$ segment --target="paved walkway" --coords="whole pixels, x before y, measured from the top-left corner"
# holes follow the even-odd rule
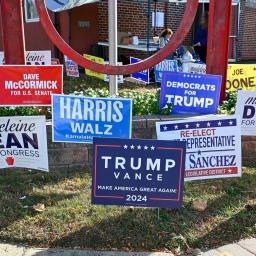
[[[43,249],[27,247],[20,245],[13,245],[0,242],[0,256],[170,256],[174,254],[169,253],[147,252],[124,252],[102,251],[95,251],[75,250],[53,249]],[[218,248],[203,252],[196,255],[207,256],[256,256],[256,238],[251,238],[243,240],[236,243],[225,245]]]

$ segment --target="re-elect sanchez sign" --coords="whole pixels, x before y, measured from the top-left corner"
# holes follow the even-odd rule
[[[92,204],[115,205],[170,208],[181,208],[183,196],[185,154],[186,146],[184,141],[167,141],[153,140],[133,139],[101,138],[93,138],[93,159],[92,182]]]
[[[52,116],[53,142],[59,142],[92,143],[93,137],[110,137],[131,138],[132,109],[132,104],[131,99],[107,98],[99,98],[85,97],[66,95],[52,95],[52,109],[53,113]]]
[[[62,80],[63,74],[62,65],[46,66],[35,66],[23,65],[21,66],[17,65],[13,66],[5,65],[0,67],[0,85],[1,89],[0,100],[0,106],[36,106],[51,105],[51,94],[61,94],[63,81]]]
[[[180,72],[174,72],[164,71],[161,86],[160,99],[160,103],[159,105],[160,109],[164,108],[167,103],[172,103],[172,108],[171,113],[174,114],[180,113],[203,114],[212,114],[216,113],[218,108],[219,102],[221,83],[221,76],[215,75],[195,74]]]
[[[241,176],[241,135],[240,116],[236,115],[220,117],[194,118],[180,121],[156,122],[157,138],[161,140],[171,140],[186,141],[186,156],[185,181],[190,180],[194,180],[214,178],[233,177],[237,177]]]
[[[46,125],[45,116],[28,116],[24,117],[18,116],[13,117],[0,117],[0,168],[18,167],[36,169],[44,171],[48,171],[48,153],[47,148],[46,129]]]

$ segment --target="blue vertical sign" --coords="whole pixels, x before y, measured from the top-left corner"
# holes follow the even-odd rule
[[[218,75],[200,74],[195,74],[179,72],[174,72],[164,71],[161,86],[160,99],[159,106],[161,109],[165,107],[166,103],[172,103],[172,108],[171,113],[175,114],[179,113],[182,114],[186,113],[195,114],[216,114],[219,104],[220,90],[221,86],[222,76]]]
[[[149,70],[147,70],[149,69],[145,70],[132,74],[131,75],[132,78],[148,83],[149,83]],[[130,64],[134,64],[142,60],[140,60],[140,59],[132,57],[130,57]]]
[[[93,138],[93,158],[92,181],[92,204],[115,205],[170,208],[182,208],[183,193],[186,143],[182,141],[154,140],[106,138]]]
[[[162,81],[162,79],[163,71],[167,71],[178,72],[178,67],[177,60],[168,60],[166,59],[154,66],[155,78],[155,82],[157,82],[161,83]]]

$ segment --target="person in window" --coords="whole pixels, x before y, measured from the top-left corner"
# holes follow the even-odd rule
[[[207,51],[207,47],[208,29],[208,12],[204,12],[202,17],[202,21],[199,27],[197,28],[196,33],[194,37],[193,44],[195,52],[199,54],[200,60],[206,63]]]
[[[165,28],[167,29],[164,29],[161,33],[159,37],[159,47],[160,49],[164,47],[169,41],[173,34],[172,30],[169,28]],[[167,57],[167,59],[172,60],[174,56],[174,53],[173,53]]]

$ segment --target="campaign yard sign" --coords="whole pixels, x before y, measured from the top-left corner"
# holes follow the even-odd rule
[[[107,98],[99,98],[65,95],[52,95],[52,127],[53,141],[57,142],[92,143],[93,137],[110,137],[131,138],[132,113],[132,103],[131,99]]]
[[[142,82],[149,83],[149,70],[147,70],[149,69],[145,70],[132,74],[131,73],[131,77],[137,80],[144,81]],[[142,60],[140,60],[140,59],[132,57],[130,57],[130,64],[134,64]]]
[[[1,137],[0,142],[0,168],[6,168],[17,167],[41,170],[42,171],[49,171],[48,162],[48,155],[46,133],[46,123],[45,116],[14,116],[10,117],[0,117],[0,133]]]
[[[172,103],[171,114],[213,114],[217,113],[217,109],[219,104],[220,90],[222,77],[218,75],[200,74],[194,74],[182,72],[174,72],[164,71],[161,86],[159,107],[161,109],[165,107],[167,103]]]
[[[185,149],[185,142],[181,141],[147,140],[139,139],[97,138],[93,138],[93,158],[92,181],[92,204],[114,205],[169,208],[181,208],[182,206],[184,179]]]
[[[26,65],[51,65],[51,51],[49,50],[45,50],[47,51],[27,51],[25,52],[26,56]],[[5,65],[4,52],[0,52],[0,65]]]
[[[65,55],[64,54],[65,64],[67,76],[75,77],[79,77],[79,72],[77,63],[76,63],[68,57]]]
[[[0,85],[1,89],[0,100],[0,106],[46,106],[51,105],[51,94],[61,94],[63,86],[63,65],[40,66],[12,65],[5,65],[0,67]]]
[[[226,90],[231,91],[236,91],[240,89],[253,91],[256,90],[256,75],[255,77],[256,64],[228,64],[227,75],[226,86]]]
[[[161,140],[174,140],[186,142],[186,154],[185,177],[185,181],[192,180],[231,177],[241,177],[241,137],[240,116],[234,115],[226,116],[222,116],[199,118],[194,118],[178,121],[157,122],[156,124],[157,138]]]
[[[104,59],[102,58],[97,57],[92,55],[84,54],[83,53],[83,57],[92,61],[100,64],[104,64]],[[97,77],[102,80],[104,80],[104,74],[96,72],[97,71],[88,70],[90,69],[85,69],[85,74],[89,76],[92,76]]]
[[[155,82],[157,82],[161,83],[162,81],[162,77],[163,71],[167,71],[178,72],[178,65],[177,60],[168,60],[166,59],[154,66],[155,78]]]
[[[237,98],[235,114],[240,115],[241,119],[241,124],[240,122],[241,128],[241,135],[254,136],[256,135],[256,91],[246,91],[240,90],[239,89]]]
[[[117,82],[119,83],[123,83],[123,75],[117,75]],[[109,80],[110,76],[108,74],[104,74],[104,80],[105,82],[109,82]],[[109,65],[109,61],[104,61],[104,65]],[[119,66],[123,65],[122,62],[117,62],[118,67]]]

